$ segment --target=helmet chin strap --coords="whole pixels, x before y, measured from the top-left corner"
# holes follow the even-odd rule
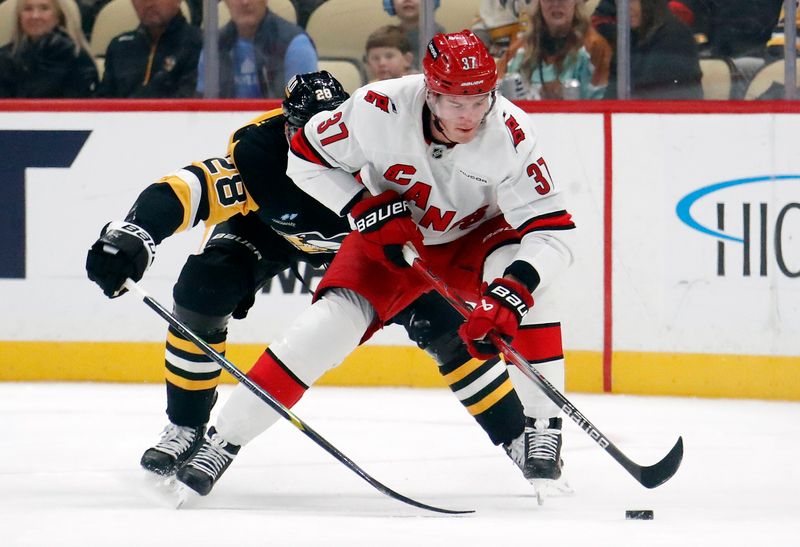
[[[444,127],[441,122],[439,117],[431,109],[432,122],[437,131],[448,141],[442,144],[458,144],[457,142],[452,140],[447,134]]]

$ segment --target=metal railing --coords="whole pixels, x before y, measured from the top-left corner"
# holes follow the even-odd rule
[[[219,98],[219,68],[218,43],[219,31],[217,21],[217,0],[204,0],[203,9],[204,32],[203,36],[204,74],[198,75],[204,79],[204,98]],[[629,99],[631,94],[630,47],[630,25],[629,10],[630,0],[616,0],[617,14],[617,95],[619,99]],[[797,59],[796,40],[797,36],[796,23],[797,5],[795,0],[784,0],[784,39],[784,77],[785,99],[790,100],[796,99],[797,81],[796,63]],[[424,55],[428,42],[435,32],[435,13],[434,0],[421,0],[419,43],[411,46],[417,48],[420,60]],[[376,2],[379,0],[363,0],[367,2]]]

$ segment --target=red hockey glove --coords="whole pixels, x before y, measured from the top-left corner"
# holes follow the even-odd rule
[[[475,358],[484,360],[489,359],[498,354],[498,349],[493,345],[487,336],[492,330],[509,342],[513,339],[517,332],[522,319],[533,305],[533,299],[525,286],[513,280],[502,278],[497,278],[489,285],[483,284],[483,295],[480,302],[472,311],[466,321],[459,329],[459,334],[466,344],[469,352]]]
[[[377,196],[371,196],[359,202],[351,209],[350,214],[353,218],[357,229],[366,243],[365,250],[368,256],[374,260],[385,263],[387,259],[393,267],[404,268],[409,267],[402,256],[402,247],[406,242],[411,242],[418,247],[422,245],[422,234],[412,219],[408,204],[397,192],[390,190],[384,192]]]

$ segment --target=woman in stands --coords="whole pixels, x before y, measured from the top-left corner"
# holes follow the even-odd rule
[[[630,0],[631,49],[630,53],[631,81],[631,98],[671,100],[680,99],[704,99],[701,84],[702,73],[699,64],[698,50],[691,30],[673,15],[668,8],[667,0]],[[612,60],[610,81],[604,98],[617,98],[616,67],[616,56]]]
[[[572,99],[598,99],[602,97],[608,81],[611,56],[611,46],[591,27],[588,15],[584,11],[584,0],[541,0],[531,8],[529,25],[526,34],[510,46],[498,68],[502,72],[504,66],[508,63],[508,73],[521,73],[524,90],[522,96],[510,98]]]
[[[17,19],[12,34],[12,41],[0,49],[0,97],[37,98],[75,98],[92,96],[98,80],[97,68],[88,50],[88,45],[82,32],[79,10],[74,0],[7,0],[17,2]]]

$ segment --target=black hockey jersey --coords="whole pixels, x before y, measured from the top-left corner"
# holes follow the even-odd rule
[[[157,243],[174,233],[189,229],[202,221],[209,226],[218,224],[237,214],[255,214],[269,227],[305,254],[334,253],[350,230],[348,221],[332,212],[297,187],[286,174],[288,146],[284,133],[284,117],[280,109],[268,112],[234,132],[229,143],[227,156],[212,158],[193,163],[164,177],[144,190],[125,219],[140,226],[150,233]]]

